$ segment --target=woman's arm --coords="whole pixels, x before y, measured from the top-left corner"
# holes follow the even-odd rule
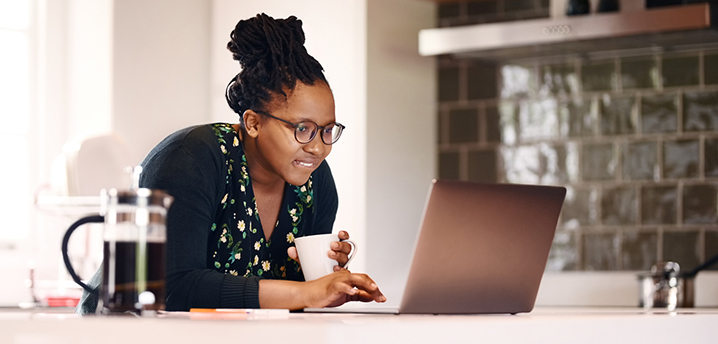
[[[359,301],[368,302],[372,301],[381,302],[386,301],[386,297],[382,294],[378,287],[370,277],[364,274],[354,274],[346,270],[342,270],[325,276],[316,280],[305,282],[300,282],[281,280],[259,280],[259,300],[261,308],[284,308],[292,310],[307,308],[321,308],[329,306],[335,307],[350,301]]]
[[[207,125],[181,130],[171,135],[152,150],[142,164],[141,187],[165,190],[175,198],[167,217],[167,297],[166,306],[168,310],[187,310],[194,307],[213,308],[258,308],[258,277],[247,278],[230,275],[208,268],[208,240],[215,213],[224,191],[224,160],[216,142],[216,137]]]

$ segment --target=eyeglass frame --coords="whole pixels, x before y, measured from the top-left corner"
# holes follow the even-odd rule
[[[294,128],[294,137],[297,142],[301,144],[307,144],[313,141],[313,140],[319,132],[330,125],[339,126],[341,130],[339,137],[333,142],[327,143],[323,137],[323,135],[319,135],[322,142],[326,145],[332,145],[337,142],[346,127],[342,124],[338,122],[333,122],[323,126],[318,125],[316,122],[309,120],[304,120],[298,123],[294,123],[278,117],[274,116],[267,112],[260,110],[251,110],[257,113],[278,120],[287,124]],[[297,137],[297,129],[302,122],[310,122],[314,124],[317,128],[317,129],[309,140],[305,142],[300,141]]]

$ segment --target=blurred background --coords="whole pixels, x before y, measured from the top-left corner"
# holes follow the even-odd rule
[[[562,185],[569,190],[539,297],[539,305],[637,305],[636,272],[648,270],[657,260],[677,260],[688,270],[718,252],[718,47],[710,44],[651,49],[608,49],[598,44],[593,51],[535,56],[525,53],[498,57],[461,53],[420,56],[419,35],[420,30],[527,21],[551,16],[549,0],[365,0],[249,1],[221,0],[0,0],[0,156],[3,160],[0,223],[0,306],[32,301],[30,270],[34,273],[36,292],[63,295],[77,292],[61,264],[59,249],[64,230],[78,217],[97,210],[93,180],[112,179],[117,187],[130,187],[116,166],[139,164],[150,149],[168,134],[190,125],[238,120],[224,101],[224,86],[240,70],[225,47],[236,22],[263,12],[275,17],[298,16],[304,23],[307,51],[322,63],[336,99],[337,119],[348,128],[328,159],[336,179],[341,200],[335,230],[346,229],[361,247],[352,269],[370,273],[393,302],[398,304],[429,183],[433,177],[474,181]],[[88,226],[71,241],[72,258],[88,278],[100,262],[101,226]],[[89,158],[82,178],[67,176],[78,164],[82,143],[97,137],[120,148],[111,160]],[[718,303],[718,290],[711,297],[698,295],[698,304]]]
[[[97,210],[91,206],[100,190],[78,193],[72,185],[107,179],[110,167],[140,163],[149,150],[168,134],[187,126],[213,122],[237,122],[237,117],[226,104],[223,93],[227,82],[239,72],[239,66],[225,47],[236,22],[264,12],[277,18],[295,15],[303,20],[308,52],[322,63],[335,95],[337,119],[348,128],[329,158],[342,200],[335,230],[346,229],[362,247],[360,251],[378,253],[359,255],[353,264],[355,270],[364,271],[369,263],[399,269],[400,274],[385,272],[386,286],[401,282],[413,242],[426,192],[436,170],[435,89],[436,73],[434,59],[418,56],[418,30],[435,25],[436,4],[420,1],[274,1],[269,3],[249,1],[158,0],[1,0],[0,5],[0,107],[3,171],[0,219],[0,274],[4,275],[0,304],[9,305],[28,300],[29,269],[51,289],[73,286],[61,265],[59,249],[64,230],[78,217]],[[100,261],[101,226],[86,226],[70,242],[71,258],[82,276],[89,276]],[[80,159],[83,141],[113,140],[124,149],[111,159],[102,156]],[[74,169],[80,160],[87,164],[84,178],[68,177],[66,171]],[[375,244],[365,240],[371,235],[378,238]],[[389,243],[404,243],[387,250]]]

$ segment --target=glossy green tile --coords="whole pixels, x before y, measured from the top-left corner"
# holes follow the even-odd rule
[[[706,139],[704,144],[705,144],[704,150],[705,172],[705,177],[718,177],[718,139]]]
[[[440,67],[439,70],[438,80],[439,96],[439,101],[454,101],[459,99],[459,89],[460,85],[459,78],[459,67]]]
[[[499,109],[501,134],[502,143],[509,145],[516,144],[519,133],[518,120],[520,109],[528,104],[506,101],[500,103]]]
[[[699,146],[700,142],[697,140],[681,140],[677,141],[668,141],[664,142],[663,153],[663,178],[693,178],[698,177],[700,160],[699,151]]]
[[[657,247],[658,237],[657,231],[647,231],[627,230],[623,232],[622,243],[622,270],[649,271],[652,265],[656,263],[658,259]]]
[[[644,186],[641,190],[641,223],[645,225],[673,224],[677,224],[678,196],[678,191],[676,186]]]
[[[437,144],[443,143],[444,142],[448,142],[448,137],[443,137],[445,136],[444,131],[445,124],[443,122],[441,112],[437,117],[437,124],[436,129],[437,131],[436,136]]]
[[[676,262],[680,265],[681,271],[689,271],[695,267],[700,263],[699,246],[699,234],[697,231],[675,232],[663,232],[663,261],[672,261]]]
[[[501,84],[500,96],[502,99],[517,98],[527,98],[537,93],[538,76],[534,68],[531,66],[515,64],[508,64],[500,67],[499,69]]]
[[[483,150],[472,151],[468,153],[468,177],[469,181],[479,182],[494,183],[498,181],[497,174],[497,155],[495,149],[489,149]]]
[[[601,143],[599,144],[584,144],[581,151],[580,159],[581,175],[584,180],[588,181],[609,180],[615,178],[616,170],[615,172],[617,159],[614,153],[614,148],[612,143]]]
[[[443,152],[439,154],[439,178],[443,179],[458,180],[460,175],[459,170],[459,152]]]
[[[581,72],[581,76],[583,91],[589,92],[592,91],[609,91],[615,89],[616,68],[613,60],[608,60],[606,61],[599,61],[587,63],[582,66]]]
[[[615,233],[603,233],[599,234],[583,234],[583,269],[589,271],[610,271],[618,269],[618,257],[620,245],[619,236]]]
[[[684,57],[663,57],[662,64],[663,86],[666,87],[699,85],[699,60],[698,56],[686,56]]]
[[[478,142],[479,137],[478,112],[476,109],[461,109],[459,110],[452,110],[449,114],[449,142],[453,143]]]
[[[532,184],[538,184],[541,180],[546,172],[545,166],[541,166],[542,156],[540,145],[534,145],[528,144],[515,147],[503,147],[501,153],[502,153],[504,176],[507,181],[511,183]]]
[[[659,133],[673,133],[677,131],[678,119],[678,98],[676,94],[671,94],[667,95],[648,95],[641,98],[642,126],[642,131],[644,134]]]
[[[684,131],[718,131],[718,92],[714,91],[695,92],[691,91],[683,94],[684,120]]]
[[[461,4],[457,3],[443,3],[438,5],[438,17],[441,19],[457,17],[460,15],[460,8]]]
[[[553,145],[545,143],[535,145],[531,144],[514,147],[502,147],[501,152],[503,170],[507,181],[513,183],[562,185],[570,181],[577,179],[568,162],[576,159],[576,155],[575,148],[568,148],[564,145]]]
[[[559,105],[560,109],[559,110],[562,115],[562,122],[567,132],[568,136],[573,137],[588,137],[596,135],[598,124],[598,107],[593,104],[593,101],[586,99],[577,99]]]
[[[706,230],[705,233],[705,256],[706,260],[717,255],[718,255],[718,230]],[[718,270],[718,264],[714,264],[713,266],[707,268],[707,270]]]
[[[621,59],[621,75],[622,87],[624,90],[639,89],[654,89],[658,87],[659,83],[659,75],[657,62],[653,57],[649,56],[649,57]]]
[[[552,94],[556,95],[567,94],[577,94],[579,91],[578,78],[575,66],[573,63],[568,62],[563,64],[545,65],[540,68],[540,90],[541,94]]]
[[[594,225],[598,223],[597,215],[598,211],[598,192],[591,188],[580,188],[569,186],[567,192],[561,214],[564,227],[573,229],[583,226]]]
[[[698,185],[685,185],[683,191],[683,223],[688,224],[718,224],[718,186],[714,184],[700,184]]]
[[[636,225],[637,211],[638,202],[635,188],[608,188],[602,190],[601,199],[601,216],[602,224],[607,225]]]
[[[501,134],[500,115],[496,106],[487,106],[486,109],[486,141],[493,143],[497,143],[501,142]]]
[[[559,138],[560,136],[558,105],[555,99],[550,98],[543,100],[530,102],[521,107],[519,113],[519,126],[520,130],[519,134],[522,141],[533,141],[543,139]]]
[[[569,163],[572,159],[569,157],[572,153],[570,149],[565,145],[561,144],[541,144],[540,146],[539,165],[543,171],[540,181],[541,184],[563,185],[573,179],[570,175],[571,173]]]
[[[704,80],[705,84],[718,84],[718,54],[708,54],[704,56]]]
[[[626,180],[649,180],[654,179],[658,166],[658,161],[657,144],[654,142],[630,142],[622,145],[623,178]]]
[[[498,67],[496,64],[485,62],[473,62],[467,69],[467,95],[468,99],[490,99],[497,98],[498,94]]]
[[[578,269],[577,263],[578,253],[576,233],[569,231],[558,230],[555,235],[549,254],[548,260],[546,266],[546,271],[570,271]]]
[[[632,134],[636,131],[638,116],[635,98],[631,97],[613,96],[605,95],[601,98],[600,107],[600,113],[601,133],[604,135],[609,135]]]

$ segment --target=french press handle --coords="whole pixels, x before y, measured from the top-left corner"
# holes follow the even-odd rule
[[[70,275],[76,283],[84,289],[92,294],[96,295],[98,294],[97,290],[93,289],[83,282],[74,269],[71,264],[68,253],[68,245],[71,234],[78,228],[83,225],[89,223],[104,223],[104,216],[100,215],[90,215],[82,218],[78,220],[69,227],[66,232],[63,239],[61,249],[63,257],[64,263]]]

